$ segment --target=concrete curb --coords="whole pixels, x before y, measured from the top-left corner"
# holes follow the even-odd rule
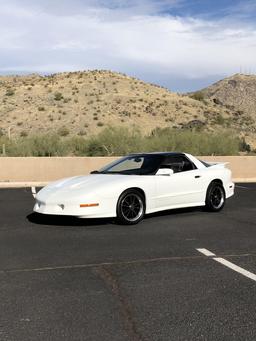
[[[45,186],[50,182],[0,182],[0,188],[18,188],[35,187],[41,187]],[[232,180],[236,183],[256,183],[256,178],[236,178]]]
[[[0,182],[0,188],[18,188],[35,187],[41,187],[45,186],[50,182]]]
[[[236,183],[254,183],[256,182],[256,178],[236,178],[232,180]]]

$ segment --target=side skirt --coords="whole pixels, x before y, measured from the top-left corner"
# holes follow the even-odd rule
[[[146,214],[154,213],[156,212],[168,210],[182,208],[192,207],[205,206],[205,202],[199,202],[195,203],[181,205],[177,205],[167,206],[159,208],[157,208],[146,210]]]

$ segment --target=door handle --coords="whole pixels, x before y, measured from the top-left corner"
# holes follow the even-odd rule
[[[195,175],[195,178],[200,178],[202,176],[200,175]]]

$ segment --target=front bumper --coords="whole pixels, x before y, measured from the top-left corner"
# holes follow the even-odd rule
[[[80,203],[48,203],[41,201],[37,199],[33,209],[34,212],[42,214],[53,215],[76,216],[82,218],[90,218],[111,217],[115,217],[116,215],[115,211],[112,206],[105,202],[101,202],[98,206],[90,207],[80,207]]]

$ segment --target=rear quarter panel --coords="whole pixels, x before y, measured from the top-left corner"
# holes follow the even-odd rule
[[[232,186],[234,190],[234,185],[232,181],[232,173],[230,169],[226,168],[224,166],[219,168],[211,167],[205,168],[203,171],[206,181],[205,195],[206,195],[207,189],[210,183],[215,180],[220,180],[222,183],[226,193],[226,197],[232,196],[230,194],[231,185]]]

